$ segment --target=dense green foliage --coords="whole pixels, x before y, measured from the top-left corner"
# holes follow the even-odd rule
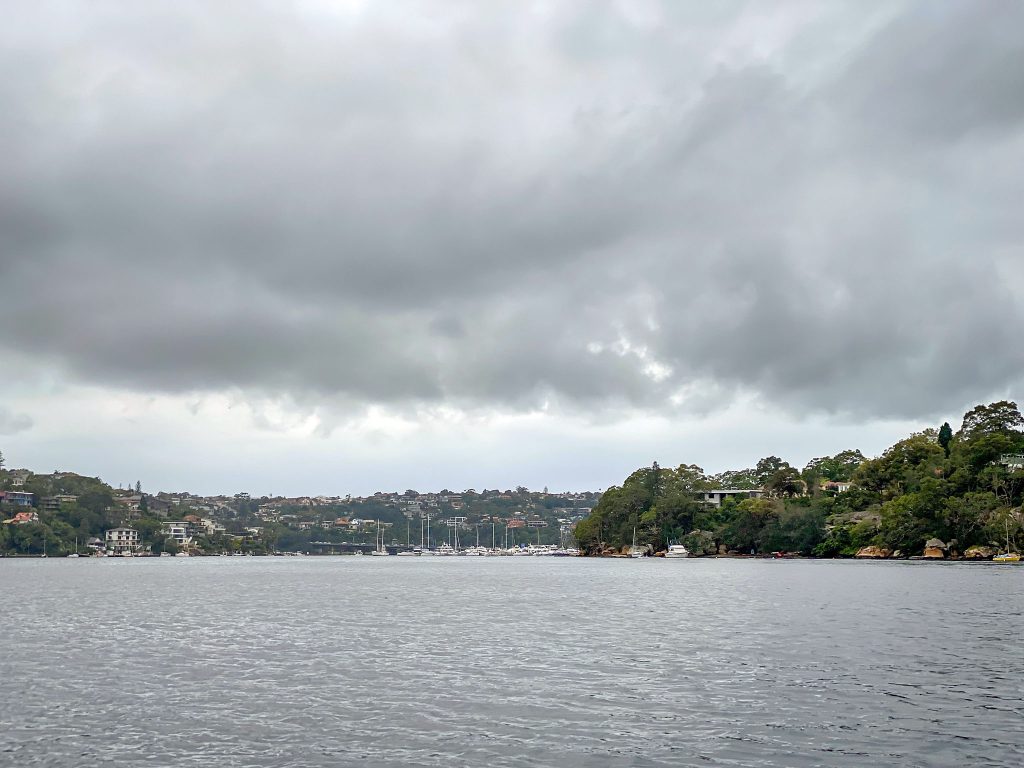
[[[577,526],[576,535],[580,547],[591,553],[630,546],[635,530],[637,543],[657,551],[678,540],[695,553],[784,551],[820,556],[850,556],[869,544],[910,556],[921,553],[928,538],[940,538],[954,554],[974,545],[1000,547],[1007,530],[1016,548],[1024,532],[1021,510],[1024,469],[1001,461],[1005,455],[1024,453],[1024,420],[1014,402],[1003,401],[971,409],[955,435],[947,423],[939,430],[930,429],[901,440],[876,458],[868,459],[855,449],[811,460],[801,472],[775,456],[762,459],[754,469],[736,470],[709,477],[695,464],[665,470],[656,465],[636,470],[621,486],[609,488],[591,515]],[[723,489],[763,489],[763,498],[729,497],[718,508],[702,500],[704,491]]]

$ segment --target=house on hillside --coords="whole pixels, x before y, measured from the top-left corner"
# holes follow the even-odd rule
[[[53,496],[45,497],[40,500],[40,508],[45,511],[50,512],[58,512],[63,504],[71,505],[77,502],[77,496],[68,494],[60,494]]]
[[[843,493],[850,490],[853,486],[852,482],[834,481],[829,481],[822,484],[823,490],[838,493]]]
[[[746,498],[760,498],[764,496],[764,491],[761,489],[717,489],[704,492],[701,494],[703,501],[718,508],[726,498],[731,498],[741,499]]]
[[[8,475],[10,482],[11,488],[19,488],[24,486],[27,481],[33,474],[29,469],[15,469],[9,471]]]
[[[19,525],[39,522],[38,514],[34,511],[29,511],[27,512],[18,512],[13,518],[3,521],[6,524]]]
[[[31,507],[34,494],[22,491],[7,491],[5,492],[0,492],[0,503],[4,503],[8,505],[20,507]]]

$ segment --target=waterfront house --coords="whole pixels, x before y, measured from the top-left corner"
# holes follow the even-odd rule
[[[161,533],[167,538],[174,539],[180,548],[186,548],[191,543],[194,532],[194,525],[188,521],[182,520],[180,521],[169,521],[162,524],[161,529]]]
[[[108,554],[116,556],[133,555],[137,553],[141,548],[141,544],[138,530],[128,527],[119,527],[105,531],[105,545]]]

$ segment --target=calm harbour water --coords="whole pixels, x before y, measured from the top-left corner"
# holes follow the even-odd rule
[[[639,561],[532,558],[307,558],[0,560],[0,765],[315,766],[359,765],[493,766],[1010,766],[1024,761],[1024,567],[965,564],[721,560]]]

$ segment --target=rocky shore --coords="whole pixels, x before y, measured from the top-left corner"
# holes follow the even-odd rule
[[[974,545],[961,552],[957,548],[955,542],[946,543],[938,539],[929,539],[926,543],[922,554],[909,556],[900,551],[874,545],[863,547],[853,555],[852,559],[867,560],[894,560],[969,561],[976,562],[992,560],[1000,551],[997,547]],[[735,550],[727,550],[724,544],[701,552],[689,554],[689,558],[785,559],[850,559],[852,558],[818,558],[805,556],[798,553],[782,552],[742,553]],[[580,554],[586,557],[621,558],[629,558],[632,549],[629,545],[618,548],[610,547]],[[665,557],[665,550],[655,550],[648,545],[645,549],[644,557]]]

